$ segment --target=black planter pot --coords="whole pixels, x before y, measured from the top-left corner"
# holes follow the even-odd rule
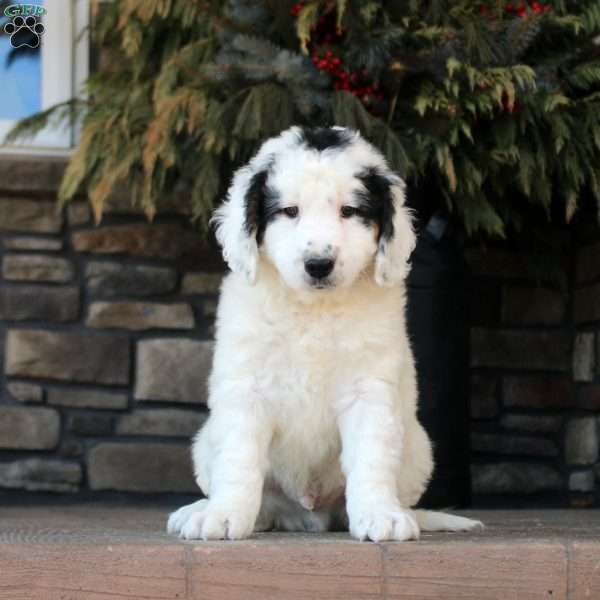
[[[419,390],[419,418],[434,443],[435,467],[433,478],[421,504],[428,507],[465,507],[470,502],[468,380],[469,335],[467,301],[467,271],[460,246],[443,218],[434,215],[421,233],[412,258],[412,268],[408,283],[408,299],[407,322],[417,367]]]

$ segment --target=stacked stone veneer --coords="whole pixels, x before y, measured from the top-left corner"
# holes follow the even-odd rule
[[[0,171],[0,495],[34,491],[195,492],[189,457],[189,440],[206,417],[206,380],[211,359],[214,316],[223,267],[214,248],[210,251],[176,204],[150,226],[142,216],[125,213],[118,198],[99,227],[94,226],[87,203],[77,202],[58,212],[54,201],[64,162],[2,159]],[[467,260],[473,274],[471,288],[471,433],[474,504],[494,502],[506,506],[528,497],[535,505],[597,505],[596,483],[600,478],[598,421],[600,417],[600,233],[586,226],[559,240],[565,250],[544,269],[531,255],[506,248],[468,249]]]
[[[600,408],[600,245],[598,233],[578,232],[562,240],[564,249],[561,255],[547,260],[546,269],[531,255],[502,248],[469,250],[467,257],[473,272],[471,330],[471,433],[473,489],[476,503],[491,501],[506,502],[502,495],[531,496],[533,502],[559,505],[588,506],[596,503],[596,480],[600,477],[598,419]]]
[[[598,431],[600,408],[600,238],[595,231],[584,237],[583,244],[578,248],[574,270],[573,317],[575,329],[573,356],[574,403],[579,415],[567,423],[565,442],[566,461],[571,468],[568,481],[570,490],[590,495],[596,490],[596,482],[600,479],[599,436]]]
[[[206,381],[212,354],[212,331],[222,266],[191,226],[187,215],[162,215],[151,225],[140,216],[125,214],[116,209],[108,214],[100,227],[94,226],[88,205],[80,201],[58,212],[53,195],[63,165],[13,162],[13,170],[0,166],[0,185],[9,188],[0,194],[0,351],[3,367],[0,373],[0,494],[16,490],[71,492],[82,490],[114,490],[136,492],[195,492],[190,466],[189,439],[198,430],[206,415]]]

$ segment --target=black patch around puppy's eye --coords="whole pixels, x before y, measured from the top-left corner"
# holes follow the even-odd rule
[[[244,198],[245,210],[245,216],[244,229],[249,236],[255,235],[259,227],[260,219],[265,196],[268,174],[268,170],[263,170],[254,174],[251,179]]]
[[[342,149],[348,146],[351,142],[353,137],[352,133],[346,130],[321,127],[311,128],[305,127],[300,129],[299,142],[309,148],[321,152],[327,149]]]
[[[251,179],[245,197],[245,218],[244,229],[249,236],[255,235],[258,245],[262,242],[267,225],[276,216],[279,211],[279,194],[267,183],[270,167],[254,174]]]
[[[379,239],[387,241],[393,237],[394,233],[393,217],[395,211],[391,189],[392,182],[384,175],[380,171],[377,167],[369,167],[356,176],[361,182],[366,190],[356,192],[357,199],[359,200],[361,212],[367,220],[377,223],[379,227]]]

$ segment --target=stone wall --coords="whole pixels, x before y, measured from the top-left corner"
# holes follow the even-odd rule
[[[0,355],[3,368],[0,372],[0,494],[16,490],[64,492],[111,490],[130,492],[196,492],[189,461],[189,440],[206,418],[206,380],[212,353],[212,329],[223,266],[215,250],[208,247],[190,225],[188,216],[177,212],[161,215],[151,226],[142,216],[126,212],[118,198],[99,228],[94,226],[88,205],[80,201],[59,212],[53,198],[64,164],[55,161],[29,162],[3,160],[0,164]]]
[[[600,408],[600,334],[600,245],[596,228],[591,233],[576,229],[572,236],[561,240],[562,250],[551,261],[551,270],[544,271],[536,257],[507,247],[469,250],[466,257],[473,271],[471,349],[472,480],[475,504],[508,503],[531,494],[531,502],[557,505],[588,506],[595,504],[595,474],[600,475],[598,465],[598,412]]]
[[[1,160],[0,170],[0,494],[16,494],[24,490],[62,492],[196,492],[189,463],[189,440],[206,417],[205,395],[218,290],[224,267],[215,249],[207,246],[189,224],[189,217],[177,202],[151,225],[141,216],[127,211],[118,195],[99,228],[93,224],[88,205],[80,201],[57,213],[54,200],[64,165],[61,161]],[[471,433],[474,504],[513,505],[529,497],[534,505],[596,505],[596,477],[600,478],[598,459],[598,416],[600,409],[600,236],[593,226],[559,241],[563,248],[550,271],[539,268],[537,258],[505,246],[467,250],[467,260],[473,273],[471,291]]]
[[[596,483],[600,478],[598,427],[600,423],[597,416],[600,412],[600,239],[594,227],[591,233],[585,231],[576,253],[573,278],[573,320],[574,324],[573,371],[573,403],[578,415],[567,424],[565,436],[565,455],[569,471],[568,485],[570,490],[581,494],[580,503],[597,503],[594,493],[597,488]]]

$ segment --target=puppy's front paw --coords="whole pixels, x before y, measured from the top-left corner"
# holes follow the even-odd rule
[[[382,502],[356,507],[348,512],[351,535],[360,540],[371,540],[375,542],[390,540],[400,541],[417,540],[420,534],[419,527],[412,511],[403,509],[399,504]]]
[[[169,520],[168,528],[169,532],[178,533],[181,538],[189,540],[197,539],[208,540],[217,540],[221,539],[238,540],[249,537],[254,530],[255,516],[244,506],[227,506],[206,500],[186,506],[172,514]]]
[[[180,534],[183,528],[191,516],[196,512],[203,512],[208,504],[208,499],[204,499],[182,507],[176,511],[170,514],[167,525],[167,532],[170,534]]]

